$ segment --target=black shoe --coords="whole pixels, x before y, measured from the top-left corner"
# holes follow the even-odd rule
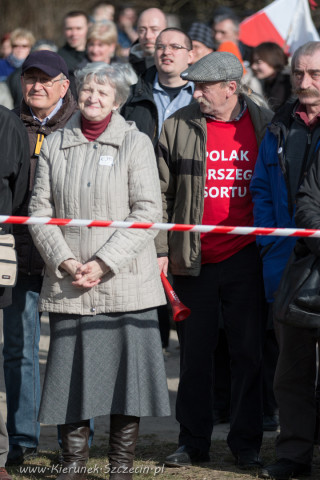
[[[295,462],[291,460],[282,458],[278,460],[272,464],[268,465],[262,469],[260,474],[261,478],[269,479],[282,480],[289,480],[292,476],[301,475],[309,476],[311,473],[311,466],[307,464],[303,464]]]
[[[246,453],[244,454],[239,454],[236,458],[236,464],[240,469],[247,470],[260,468],[262,466],[262,462],[258,454],[254,453]]]
[[[263,418],[263,431],[276,431],[279,425],[279,416],[275,414],[276,415],[264,415]]]
[[[35,447],[28,447],[17,445],[10,445],[9,451],[6,463],[6,467],[7,466],[21,465],[25,460],[29,458],[36,457],[37,455],[37,448]]]
[[[172,454],[167,457],[164,462],[166,466],[173,467],[178,467],[191,466],[193,463],[208,462],[210,461],[209,453],[200,451],[199,449],[186,445],[182,445]]]

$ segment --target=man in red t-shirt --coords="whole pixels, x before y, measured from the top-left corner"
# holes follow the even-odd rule
[[[174,287],[182,302],[192,309],[190,317],[177,325],[181,356],[180,380],[177,399],[176,416],[180,424],[179,448],[164,462],[169,466],[185,466],[195,462],[208,461],[213,422],[214,352],[218,341],[219,312],[222,312],[231,357],[231,414],[228,444],[240,468],[258,468],[261,464],[259,455],[263,433],[262,426],[262,398],[261,375],[264,323],[262,319],[263,289],[260,259],[254,236],[200,234],[196,232],[160,232],[157,241],[160,270],[166,273],[169,267],[174,279]],[[159,141],[159,168],[163,200],[164,221],[189,224],[249,226],[253,225],[252,201],[249,186],[256,160],[259,146],[273,113],[258,106],[247,96],[241,93],[242,66],[236,56],[226,52],[214,52],[201,59],[181,74],[183,79],[195,82],[194,97],[197,102],[181,109],[165,121]]]

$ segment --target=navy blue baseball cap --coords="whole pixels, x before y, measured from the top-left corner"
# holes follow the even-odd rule
[[[62,73],[69,79],[68,68],[66,63],[62,57],[56,53],[48,50],[38,50],[40,51],[35,51],[29,54],[22,65],[22,75],[28,70],[32,68],[36,68],[42,71],[52,78],[57,76]]]

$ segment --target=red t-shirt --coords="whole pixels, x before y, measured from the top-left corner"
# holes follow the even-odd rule
[[[223,122],[207,119],[207,147],[206,180],[204,196],[204,209],[202,225],[251,226],[253,226],[253,206],[249,186],[258,153],[258,148],[254,129],[248,108],[239,120],[228,122]],[[219,262],[228,258],[239,251],[248,244],[256,240],[251,236],[225,234],[203,233],[201,237],[202,264]]]

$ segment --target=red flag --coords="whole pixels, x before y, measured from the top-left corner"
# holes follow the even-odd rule
[[[318,6],[317,5],[316,1],[312,0],[309,0],[309,1],[311,8],[311,9],[316,10],[314,9]]]
[[[240,40],[244,43],[253,47],[263,42],[274,42],[279,44],[283,49],[291,54],[300,46],[309,41],[319,41],[319,35],[312,21],[310,10],[310,3],[306,0],[275,0],[266,7],[247,18],[240,24]]]

